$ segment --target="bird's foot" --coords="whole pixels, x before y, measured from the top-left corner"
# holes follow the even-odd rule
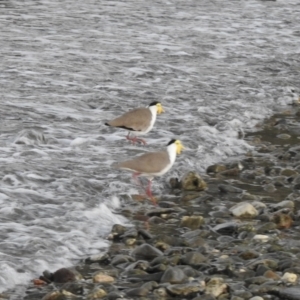
[[[132,144],[134,144],[138,142],[144,145],[148,144],[147,143],[146,141],[140,138],[134,137],[130,137],[128,134],[126,137],[127,140],[131,141]]]
[[[152,202],[153,205],[156,206],[157,206],[157,198],[152,196],[150,197],[149,197]]]

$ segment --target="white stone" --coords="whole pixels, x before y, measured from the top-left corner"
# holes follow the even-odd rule
[[[256,296],[249,299],[250,300],[263,300],[265,299],[259,296]]]
[[[253,205],[247,202],[241,202],[237,204],[230,208],[231,213],[236,217],[245,218],[250,218],[254,217],[258,215],[258,212]]]
[[[263,242],[267,242],[270,238],[269,236],[265,235],[258,234],[254,236],[253,239],[256,240]]]
[[[297,281],[297,275],[293,273],[286,272],[286,274],[285,272],[281,279],[285,282],[294,283]]]

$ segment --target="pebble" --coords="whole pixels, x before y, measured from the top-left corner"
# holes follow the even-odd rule
[[[252,218],[257,216],[258,214],[258,212],[252,204],[245,202],[241,202],[237,204],[230,208],[231,213],[236,217],[243,218]]]

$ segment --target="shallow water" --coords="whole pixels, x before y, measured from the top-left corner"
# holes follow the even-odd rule
[[[300,82],[299,73],[299,20],[300,4],[298,0],[278,1],[231,1],[225,5],[223,1],[118,1],[0,1],[0,55],[1,126],[0,145],[0,291],[16,288],[16,300],[22,292],[21,286],[46,269],[51,271],[68,266],[79,259],[95,253],[107,245],[105,237],[114,223],[127,223],[126,219],[115,212],[128,201],[126,195],[139,191],[130,180],[130,174],[110,169],[113,162],[150,150],[161,148],[173,137],[179,137],[188,149],[178,158],[175,167],[164,177],[154,182],[154,193],[158,195],[168,190],[164,188],[168,177],[179,176],[187,170],[195,169],[202,173],[208,165],[247,151],[251,147],[238,137],[239,133],[254,130],[256,125],[279,108],[296,100]],[[149,145],[145,147],[130,145],[124,138],[126,132],[109,128],[103,125],[106,120],[137,106],[144,106],[155,100],[162,101],[166,113],[159,116],[154,129],[146,138]]]

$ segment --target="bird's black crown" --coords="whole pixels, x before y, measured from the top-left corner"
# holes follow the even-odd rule
[[[168,146],[176,142],[176,139],[172,139],[167,145]]]
[[[161,102],[155,101],[153,103],[152,101],[149,105],[149,107],[152,106],[154,106],[160,103]]]

